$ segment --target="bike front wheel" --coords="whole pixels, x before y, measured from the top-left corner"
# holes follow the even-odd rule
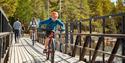
[[[52,40],[52,45],[51,43],[52,48],[51,57],[51,63],[54,63],[54,59],[55,49],[54,40]]]

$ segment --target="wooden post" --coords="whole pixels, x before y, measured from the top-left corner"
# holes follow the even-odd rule
[[[92,31],[92,23],[93,19],[90,19],[89,24],[89,32],[91,35]],[[92,54],[91,56],[91,50],[89,52],[89,62],[91,62],[91,58]],[[91,38],[89,41],[89,47],[91,48]]]
[[[2,32],[2,12],[0,10],[0,32]]]
[[[77,35],[74,47],[72,51],[72,56],[75,57],[75,54],[77,50],[76,50],[79,40],[80,36]]]
[[[125,56],[125,38],[123,38],[122,41],[122,55]],[[123,16],[122,25],[122,33],[125,34],[125,16]],[[125,58],[122,58],[122,63],[125,63]]]
[[[81,29],[82,25],[82,24],[83,23],[79,22],[79,25],[78,30],[79,28],[79,33],[82,33],[82,27]],[[82,45],[81,42],[81,34],[79,37],[79,45],[81,46]],[[82,48],[80,48],[79,55],[81,54],[82,50]],[[81,21],[81,20],[80,19],[80,21]],[[80,59],[80,56],[79,57]]]
[[[73,51],[72,52],[72,56],[75,57],[75,54],[77,50],[77,45],[80,44],[81,46],[81,36],[79,35],[77,35],[74,48],[72,49]],[[79,22],[77,21],[76,23],[78,31],[78,33],[81,33],[81,22]],[[81,54],[81,48],[79,53]]]
[[[98,51],[97,53],[97,51],[101,45],[101,42],[104,40],[102,36],[100,38],[99,36],[98,42],[95,49],[94,54],[93,54],[91,63],[95,63],[95,59],[96,59]]]
[[[114,47],[108,60],[108,63],[112,63],[113,59],[114,59],[115,55],[116,54],[120,44],[120,40],[122,39],[119,38],[118,37]]]
[[[82,52],[80,56],[80,60],[84,60],[82,61],[86,60],[84,58],[86,51],[85,46],[86,48],[89,44],[90,39],[91,41],[91,36],[86,36],[85,41],[83,42],[85,42],[83,46]]]
[[[73,34],[74,32],[74,22],[70,22],[70,44],[73,44],[74,42]],[[73,51],[73,46],[71,46],[71,51]],[[72,55],[75,53],[72,53],[74,52],[70,53]]]
[[[74,23],[71,22],[70,25],[70,43],[73,44],[73,34],[71,34],[75,31],[73,29],[74,27]]]
[[[105,34],[105,24],[106,26],[105,22],[105,18],[101,19],[103,20],[103,34]],[[103,39],[103,45],[102,50],[105,51],[105,42]],[[103,52],[103,58],[102,56],[103,60],[103,63],[105,63],[105,54]],[[102,38],[104,39],[104,37]]]
[[[67,53],[68,41],[68,23],[66,23],[65,26],[66,29],[65,30],[66,35],[65,38],[65,45],[66,43],[65,48],[65,53]]]
[[[0,40],[0,63],[1,63],[2,55],[2,43],[3,41],[1,37]]]

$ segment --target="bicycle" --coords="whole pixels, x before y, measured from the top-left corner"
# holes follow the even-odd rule
[[[54,59],[55,49],[55,44],[54,46],[55,42],[54,37],[54,32],[50,29],[41,29],[45,31],[50,31],[51,36],[49,37],[50,39],[48,43],[48,45],[47,52],[43,52],[46,53],[46,60],[50,60],[49,59],[51,53],[51,63],[54,63]]]
[[[32,38],[32,44],[34,47],[35,40],[36,38],[35,29],[32,29],[31,40]]]

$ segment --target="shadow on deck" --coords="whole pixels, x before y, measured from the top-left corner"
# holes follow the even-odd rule
[[[13,41],[12,45],[10,49],[9,55],[9,59],[8,63],[51,63],[50,60],[46,60],[46,54],[43,53],[44,46],[41,44],[37,42],[36,42],[34,46],[32,46],[32,43],[30,39],[25,37],[24,37],[20,39],[19,42],[20,43],[15,43],[13,39]],[[55,60],[54,58],[55,62],[56,63],[85,63],[83,61],[79,61],[79,59],[75,57],[72,57],[66,54],[64,54],[58,51],[56,51],[55,54]]]

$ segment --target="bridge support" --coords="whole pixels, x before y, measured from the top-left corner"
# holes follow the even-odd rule
[[[124,57],[125,53],[125,38],[123,38],[122,41],[122,54]],[[125,16],[123,16],[122,25],[122,33],[125,34]],[[125,63],[125,58],[122,58],[122,63]]]

